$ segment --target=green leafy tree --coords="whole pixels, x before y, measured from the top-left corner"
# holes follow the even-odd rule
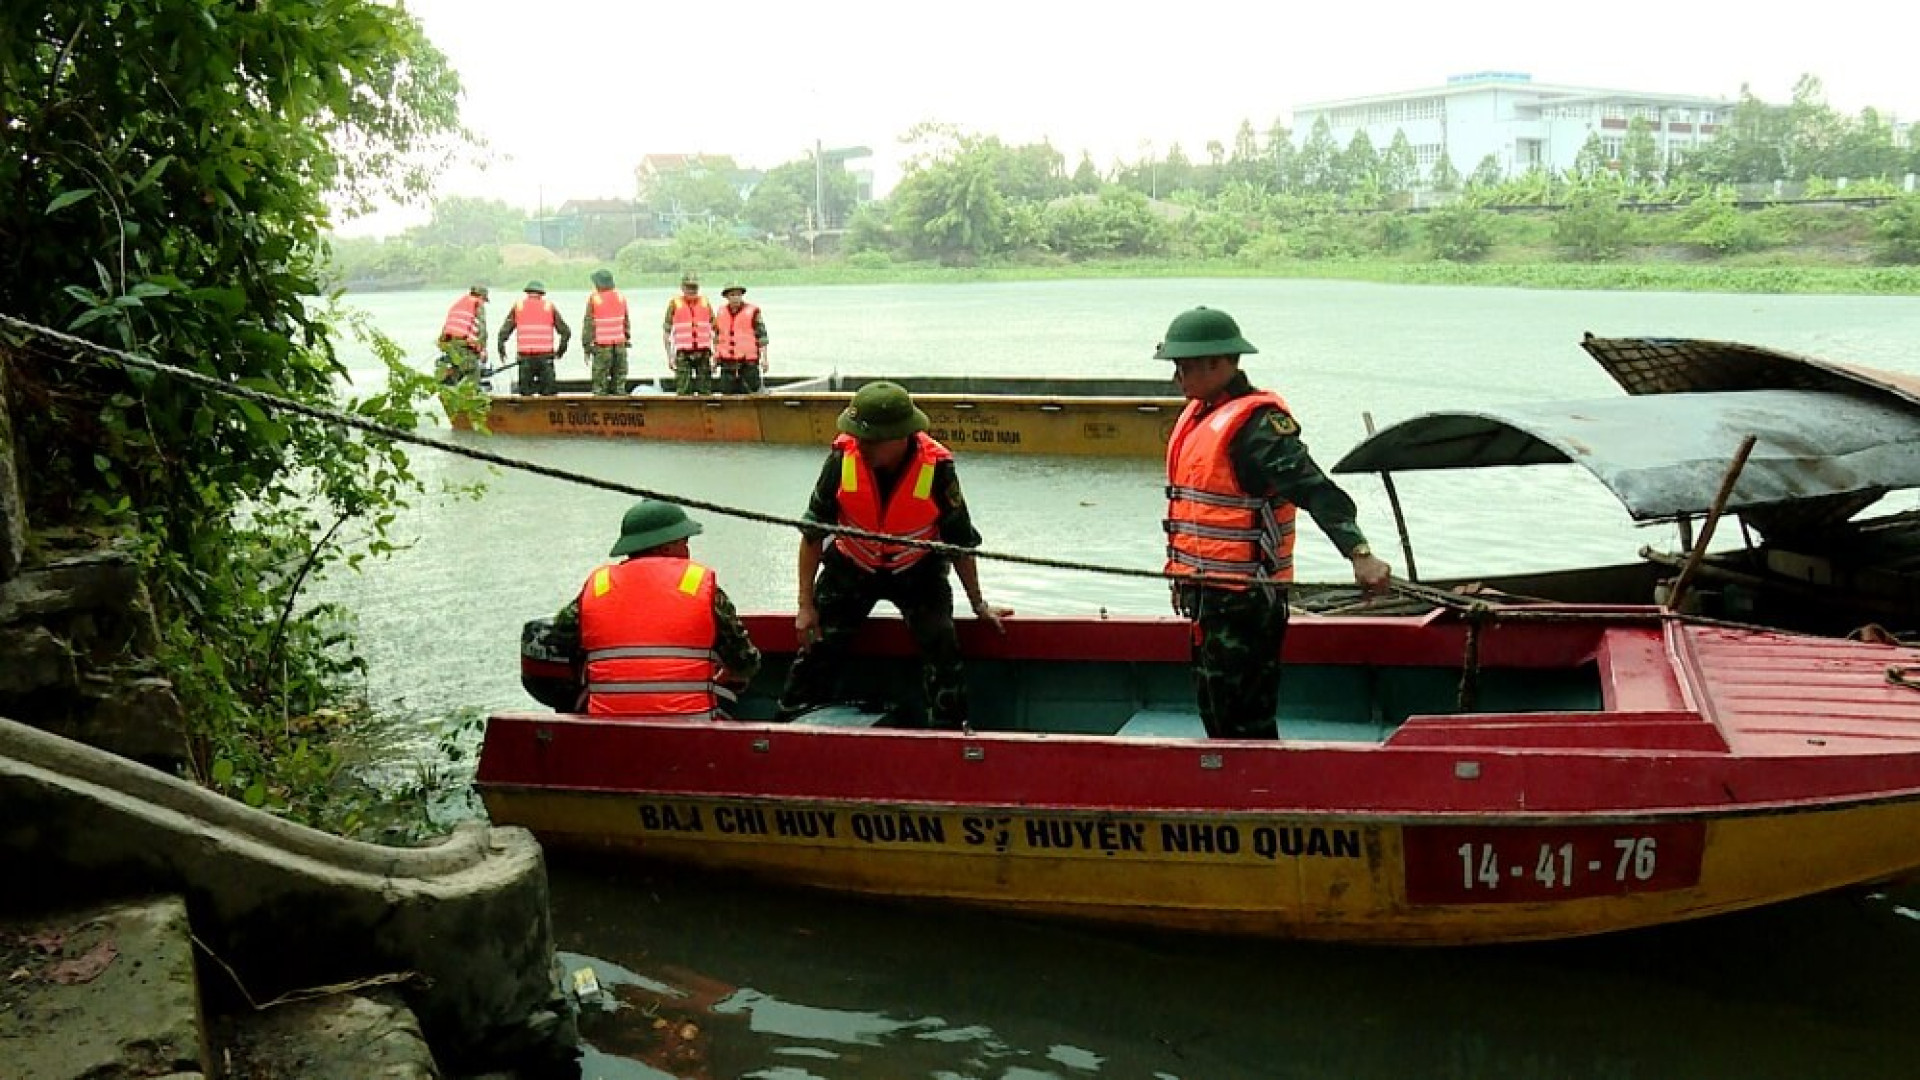
[[[405,234],[408,241],[419,246],[473,247],[517,242],[521,239],[528,216],[525,211],[499,200],[450,195],[433,203],[432,216],[428,223],[410,230]]]
[[[1655,183],[1663,177],[1665,168],[1649,122],[1645,116],[1636,115],[1629,121],[1622,151],[1622,172],[1631,182],[1645,184]]]
[[[1920,264],[1920,196],[1908,195],[1875,211],[1874,229],[1876,257],[1885,262],[1900,264]]]
[[[1435,192],[1448,193],[1458,190],[1461,185],[1461,178],[1448,153],[1444,149],[1436,160],[1430,174],[1429,183]]]
[[[1687,171],[1711,183],[1765,183],[1787,176],[1783,155],[1789,127],[1788,110],[1763,102],[1743,85],[1738,101],[1713,141],[1687,163]]]
[[[1006,200],[998,186],[1000,148],[997,141],[968,135],[946,125],[921,125],[909,132],[908,140],[924,147],[910,159],[904,176],[890,198],[894,229],[914,254],[935,257],[949,263],[981,261],[1003,248],[1008,222]]]
[[[1468,262],[1480,260],[1492,249],[1495,237],[1494,222],[1495,215],[1491,212],[1462,202],[1426,214],[1427,236],[1433,256],[1439,259],[1460,262]]]
[[[1075,260],[1162,253],[1167,248],[1171,231],[1165,220],[1155,213],[1148,199],[1139,192],[1117,187],[1108,189],[1095,198],[1079,197],[1060,200],[1048,206],[1046,214],[1047,247],[1056,253]]]
[[[366,1],[234,4],[218,0],[146,0],[138,5],[45,0],[0,13],[0,191],[14,211],[0,217],[0,312],[190,369],[225,384],[270,391],[316,407],[339,407],[407,429],[419,422],[413,407],[430,383],[390,341],[374,342],[393,375],[388,387],[351,403],[340,398],[345,370],[334,353],[341,317],[321,301],[332,207],[357,214],[385,196],[419,197],[459,143],[456,75],[402,7]],[[414,483],[407,456],[395,445],[342,426],[308,422],[58,344],[8,334],[0,344],[16,397],[16,441],[26,465],[30,521],[118,529],[134,538],[161,628],[161,661],[185,700],[200,743],[200,777],[253,803],[326,819],[337,761],[297,735],[349,691],[339,680],[357,667],[335,611],[302,603],[302,584],[346,557],[338,539],[357,534],[360,554],[390,550],[384,531]]]
[[[1379,155],[1365,129],[1355,131],[1347,147],[1340,156],[1338,170],[1341,177],[1341,190],[1352,191],[1362,187],[1377,186],[1380,166]]]
[[[1504,171],[1497,155],[1490,152],[1481,159],[1467,182],[1467,188],[1489,190],[1499,187],[1505,180]]]
[[[745,221],[763,234],[792,235],[807,229],[814,219],[816,199],[824,199],[827,221],[844,221],[857,199],[857,180],[842,168],[830,167],[816,171],[814,160],[809,156],[777,165],[764,175],[747,198],[741,212]]]
[[[1268,129],[1265,146],[1266,167],[1264,187],[1271,192],[1295,192],[1301,187],[1301,164],[1289,130],[1284,124],[1276,121]]]
[[[1828,163],[1829,175],[1860,179],[1897,179],[1904,171],[1903,155],[1895,144],[1892,126],[1874,109],[1869,107],[1843,126],[1832,149]]]
[[[1838,175],[1833,168],[1838,151],[1844,140],[1845,120],[1825,102],[1823,85],[1817,77],[1806,73],[1797,81],[1786,114],[1786,136],[1781,155],[1786,179],[1803,180],[1813,177]]]
[[[1313,192],[1334,193],[1340,190],[1343,178],[1340,168],[1340,151],[1332,137],[1330,125],[1323,114],[1316,121],[1298,155],[1298,175],[1301,188]]]
[[[1389,193],[1402,193],[1412,190],[1418,180],[1417,160],[1410,142],[1403,129],[1397,129],[1387,149],[1380,158],[1379,177],[1382,188]]]
[[[1575,157],[1572,170],[1575,176],[1582,180],[1589,180],[1611,172],[1611,163],[1608,158],[1600,135],[1597,131],[1590,133]]]
[[[1622,209],[1614,199],[1608,195],[1589,192],[1576,197],[1567,207],[1556,214],[1553,222],[1555,243],[1577,259],[1588,261],[1598,261],[1616,258],[1626,247],[1632,224],[1632,214]]]
[[[1256,131],[1250,120],[1243,119],[1236,132],[1226,166],[1229,183],[1248,185],[1262,185],[1266,171]]]
[[[1103,187],[1104,183],[1089,153],[1083,151],[1082,158],[1071,179],[1070,186],[1075,194],[1096,194]]]

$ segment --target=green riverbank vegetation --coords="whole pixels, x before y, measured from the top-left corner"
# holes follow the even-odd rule
[[[183,368],[216,381],[410,430],[434,387],[401,359],[400,349],[323,302],[331,207],[424,191],[446,156],[462,146],[456,74],[403,8],[374,2],[235,4],[222,0],[151,0],[136,5],[47,0],[0,14],[0,195],[0,311],[21,321],[0,331],[29,550],[53,534],[87,533],[136,552],[159,629],[157,655],[97,658],[166,674],[186,705],[195,779],[250,804],[349,834],[370,832],[372,808],[389,800],[349,767],[356,723],[366,714],[348,614],[308,600],[303,585],[392,549],[387,530],[422,487],[401,446],[128,365],[62,335]],[[368,337],[393,373],[388,386],[348,398],[335,344],[352,332]]]
[[[485,281],[511,287],[533,268],[552,279],[585,281],[594,267],[612,265],[634,283],[670,285],[683,268],[749,274],[759,284],[1125,276],[1279,276],[1552,288],[1912,294],[1920,288],[1920,195],[1911,191],[1920,153],[1872,109],[1844,117],[1823,103],[1819,80],[1808,75],[1783,106],[1743,94],[1713,143],[1691,158],[1662,162],[1646,119],[1630,120],[1616,158],[1609,158],[1596,131],[1570,171],[1503,177],[1497,162],[1462,163],[1465,175],[1443,156],[1422,173],[1403,134],[1377,149],[1362,132],[1339,148],[1323,124],[1300,139],[1278,124],[1261,134],[1244,121],[1230,147],[1216,142],[1195,162],[1176,145],[1161,156],[1100,171],[1085,157],[1074,168],[1048,143],[1014,146],[947,126],[923,125],[906,136],[916,151],[899,186],[882,202],[855,203],[850,176],[800,159],[769,170],[744,198],[716,172],[662,178],[617,211],[533,221],[502,202],[443,199],[431,223],[394,238],[338,241],[335,278],[361,288]],[[839,227],[815,233],[816,219]]]

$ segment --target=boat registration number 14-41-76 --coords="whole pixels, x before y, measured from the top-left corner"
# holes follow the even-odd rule
[[[1533,902],[1663,891],[1688,887],[1698,884],[1705,838],[1704,823],[1680,823],[1571,826],[1411,826],[1403,829],[1407,898],[1414,904]]]

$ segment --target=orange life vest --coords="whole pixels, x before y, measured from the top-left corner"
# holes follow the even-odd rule
[[[595,290],[589,298],[591,337],[591,344],[598,346],[623,346],[628,344],[627,304],[623,296],[613,289]]]
[[[1259,407],[1271,405],[1286,410],[1286,403],[1275,393],[1259,391],[1229,400],[1201,417],[1202,402],[1190,402],[1177,421],[1169,440],[1167,463],[1169,505],[1164,525],[1168,538],[1166,572],[1187,575],[1198,573],[1240,575],[1252,580],[1246,583],[1208,582],[1209,587],[1244,589],[1254,582],[1291,582],[1296,509],[1290,502],[1277,505],[1243,491],[1235,477],[1228,449],[1235,435]]]
[[[890,499],[882,494],[873,471],[860,454],[858,441],[850,435],[838,435],[833,445],[842,453],[840,486],[838,492],[839,524],[863,530],[927,542],[937,538],[940,510],[932,494],[936,465],[953,457],[947,448],[923,432],[915,434],[912,452],[903,465],[905,474]],[[929,552],[924,548],[874,541],[836,534],[830,542],[859,566],[870,571],[899,571],[920,562]]]
[[[752,304],[743,303],[737,312],[728,305],[722,305],[716,312],[718,335],[715,354],[718,359],[739,362],[757,361],[760,355],[759,344],[753,326],[760,310]]]
[[[534,356],[554,353],[556,339],[554,321],[554,307],[544,296],[526,296],[515,303],[514,312],[517,356]]]
[[[730,702],[734,695],[718,683],[723,668],[713,647],[716,635],[713,605],[715,578],[708,568],[685,559],[655,556],[631,559],[599,568],[589,577],[580,594],[580,625],[589,715],[713,720],[720,698]]]
[[[483,298],[469,293],[457,299],[449,309],[441,334],[441,341],[463,340],[476,347],[482,346],[479,336],[479,313],[484,302]]]
[[[675,351],[703,350],[712,348],[713,338],[713,311],[704,298],[689,299],[683,296],[672,299],[672,345]]]

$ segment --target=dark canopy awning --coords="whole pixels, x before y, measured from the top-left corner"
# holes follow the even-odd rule
[[[1764,530],[1768,521],[1785,526],[1844,520],[1891,490],[1920,486],[1920,411],[1892,394],[1863,395],[1831,389],[1763,389],[1696,393],[1661,393],[1615,399],[1518,405],[1427,414],[1385,428],[1358,445],[1333,466],[1340,473],[1571,463],[1585,467],[1612,491],[1636,521],[1657,521],[1707,512],[1741,442],[1750,433],[1758,440],[1730,496],[1728,511],[1792,508],[1753,517]]]

